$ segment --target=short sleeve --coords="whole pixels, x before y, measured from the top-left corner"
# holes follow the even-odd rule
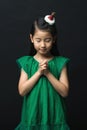
[[[28,70],[26,69],[28,69],[27,64],[29,57],[30,56],[25,56],[18,58],[16,61],[16,62],[18,65],[19,69],[22,69],[27,73]]]
[[[68,62],[69,64],[70,59],[66,57],[60,56],[58,59],[57,63],[58,62],[57,66],[58,64],[57,68],[58,66],[58,70],[59,76],[62,70],[65,65],[68,67]]]

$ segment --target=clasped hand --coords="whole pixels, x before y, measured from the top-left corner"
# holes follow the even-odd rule
[[[41,75],[45,75],[49,72],[48,67],[48,63],[46,59],[45,61],[44,61],[40,63],[39,62],[39,66],[38,71],[39,71]]]

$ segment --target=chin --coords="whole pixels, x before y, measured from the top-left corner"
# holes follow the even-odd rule
[[[40,54],[47,54],[47,52],[45,51],[40,51]]]

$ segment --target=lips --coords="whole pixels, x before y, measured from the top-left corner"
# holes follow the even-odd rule
[[[40,49],[40,51],[46,51],[46,49]]]

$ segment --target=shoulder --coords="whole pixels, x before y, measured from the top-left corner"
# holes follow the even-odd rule
[[[25,71],[26,72],[27,72],[27,68],[29,68],[29,67],[32,63],[32,58],[33,60],[32,56],[23,56],[17,59],[16,60],[17,65],[18,63],[19,68],[23,68]]]
[[[57,62],[62,64],[63,63],[68,63],[70,60],[70,58],[62,56],[56,56],[55,58]]]
[[[62,56],[57,56],[55,57],[55,61],[56,63],[57,69],[59,73],[60,74],[63,68],[67,68],[64,66],[67,66],[70,60],[70,58]]]
[[[17,64],[19,62],[23,64],[24,64],[31,61],[32,60],[32,56],[23,56],[16,59]]]

